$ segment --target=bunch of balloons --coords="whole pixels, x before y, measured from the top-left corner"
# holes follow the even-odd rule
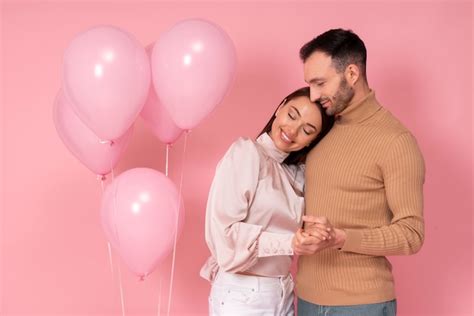
[[[54,121],[58,134],[71,153],[93,172],[102,177],[111,172],[126,149],[132,135],[134,123],[140,115],[157,138],[168,145],[174,143],[184,131],[193,129],[220,103],[227,92],[234,76],[236,61],[235,47],[229,36],[216,24],[200,19],[192,19],[179,22],[166,32],[153,44],[145,48],[128,32],[112,26],[97,26],[78,34],[70,43],[65,52],[63,62],[62,85],[54,103]],[[101,210],[102,222],[107,238],[133,272],[142,277],[150,273],[169,252],[172,245],[172,238],[182,228],[183,205],[175,184],[160,172],[146,168],[135,168],[127,171],[115,178],[104,193]]]

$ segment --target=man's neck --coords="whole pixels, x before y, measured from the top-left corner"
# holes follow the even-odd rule
[[[348,107],[352,106],[351,105],[360,103],[360,101],[366,97],[370,92],[371,91],[370,88],[366,82],[362,82],[357,84],[354,86],[354,95],[350,102],[349,103]]]

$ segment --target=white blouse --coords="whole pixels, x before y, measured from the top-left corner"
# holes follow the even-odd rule
[[[211,255],[201,270],[201,276],[211,282],[219,269],[229,272],[246,272],[259,275],[273,277],[286,276],[289,272],[293,253],[291,242],[294,234],[301,225],[304,208],[304,165],[290,166],[282,163],[288,154],[277,149],[269,135],[264,133],[255,140],[239,138],[229,149],[216,168],[216,172],[209,194],[206,213],[205,236]]]

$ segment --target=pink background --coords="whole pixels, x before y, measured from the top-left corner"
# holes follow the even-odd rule
[[[399,315],[471,315],[473,310],[472,159],[472,54],[472,2],[390,2],[386,3],[360,2],[236,2],[211,3],[191,2],[160,3],[120,2],[49,3],[39,2],[21,3],[10,1],[3,3],[1,15],[2,36],[1,129],[1,156],[0,278],[0,315],[120,315],[120,304],[117,277],[113,278],[109,268],[106,243],[98,216],[101,188],[94,176],[69,153],[56,134],[52,120],[52,103],[59,87],[62,55],[69,41],[78,33],[96,24],[110,24],[123,28],[136,36],[144,46],[152,42],[165,30],[181,19],[195,17],[208,19],[220,25],[233,39],[237,48],[238,66],[235,83],[222,104],[189,135],[185,163],[181,163],[183,138],[172,148],[170,172],[176,183],[184,167],[184,195],[187,217],[183,235],[178,244],[172,315],[206,315],[209,285],[197,275],[208,254],[204,239],[204,217],[207,194],[216,164],[231,142],[240,135],[255,136],[265,123],[277,104],[285,94],[304,84],[298,53],[300,46],[319,33],[333,27],[351,28],[363,38],[368,49],[368,78],[380,101],[413,131],[425,156],[427,171],[425,189],[426,240],[423,249],[416,256],[392,258],[398,294]],[[165,315],[171,259],[167,259],[146,282],[140,282],[122,265],[126,315],[157,315],[160,281],[163,288],[161,310]],[[163,171],[165,149],[139,119],[131,144],[115,172],[137,167],[150,167]]]

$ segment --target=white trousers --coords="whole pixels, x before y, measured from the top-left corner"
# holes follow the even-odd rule
[[[243,275],[230,273],[219,271],[212,285],[209,300],[209,315],[214,316],[228,315],[249,316],[294,316],[294,283],[290,274],[285,277],[264,277]]]

